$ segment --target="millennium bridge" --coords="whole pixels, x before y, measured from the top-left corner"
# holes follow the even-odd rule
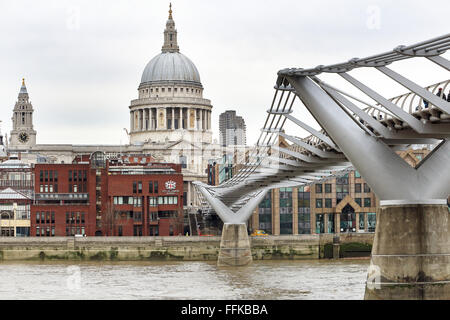
[[[249,264],[252,260],[246,224],[255,208],[270,189],[313,184],[334,176],[340,176],[354,168],[359,171],[380,199],[375,235],[365,295],[365,299],[450,299],[450,216],[446,200],[450,192],[450,103],[441,96],[450,89],[448,78],[425,87],[391,69],[390,65],[402,60],[427,59],[446,71],[450,71],[450,61],[442,56],[450,47],[450,33],[442,36],[408,46],[399,46],[390,51],[363,58],[354,58],[346,62],[306,69],[300,68],[283,69],[278,72],[273,99],[267,114],[259,139],[236,175],[218,186],[212,186],[199,182],[194,183],[197,193],[214,210],[224,223],[218,265],[241,266]],[[388,99],[349,72],[360,68],[374,69],[405,88],[406,94]],[[432,151],[414,168],[395,153],[417,144],[433,145]],[[307,110],[320,126],[319,131],[292,114],[299,109]],[[330,73],[340,76],[338,86],[319,79]],[[278,145],[279,136],[292,143],[288,148]],[[349,93],[348,86],[353,90],[357,89],[364,98]],[[300,139],[298,132],[308,132],[309,136]],[[370,270],[376,270],[375,277]]]

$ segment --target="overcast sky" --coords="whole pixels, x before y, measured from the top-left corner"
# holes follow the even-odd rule
[[[136,98],[142,72],[151,58],[160,53],[163,42],[163,32],[167,18],[169,1],[162,0],[90,1],[49,0],[45,1],[0,0],[0,117],[3,133],[10,132],[12,111],[24,76],[34,109],[34,125],[39,143],[108,144],[127,143],[127,138],[123,128],[129,128],[129,102]],[[211,99],[213,107],[212,126],[215,138],[218,138],[218,116],[226,110],[233,109],[246,120],[249,144],[253,144],[256,140],[271,102],[277,71],[287,67],[312,67],[346,61],[354,57],[363,57],[387,51],[401,44],[412,44],[450,32],[449,12],[450,8],[449,0],[419,1],[299,1],[173,0],[172,4],[180,51],[191,59],[199,70],[205,98]],[[447,79],[449,75],[435,66],[424,65],[418,68],[405,64],[399,68],[406,73],[416,72],[423,85]],[[386,97],[405,92],[385,84]],[[368,80],[372,76],[360,74]]]

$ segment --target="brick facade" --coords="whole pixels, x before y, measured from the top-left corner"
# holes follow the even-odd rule
[[[68,236],[79,234],[90,236],[98,235],[117,236],[177,235],[183,233],[183,178],[180,165],[172,164],[147,163],[143,164],[110,162],[106,160],[103,166],[79,157],[78,163],[68,164],[35,164],[34,169],[34,184],[35,198],[30,211],[31,229],[30,236]]]

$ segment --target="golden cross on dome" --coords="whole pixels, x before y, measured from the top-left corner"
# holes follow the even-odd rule
[[[171,10],[172,6],[170,2],[169,7],[169,19],[172,19],[172,8]]]

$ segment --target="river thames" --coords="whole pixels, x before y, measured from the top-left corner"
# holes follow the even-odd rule
[[[369,259],[358,260],[270,261],[254,261],[251,266],[235,268],[218,268],[215,262],[116,262],[6,262],[0,263],[0,299],[6,300],[25,299],[98,299],[173,299],[232,300],[236,299],[249,300],[279,299],[284,300],[332,299],[363,300]]]

